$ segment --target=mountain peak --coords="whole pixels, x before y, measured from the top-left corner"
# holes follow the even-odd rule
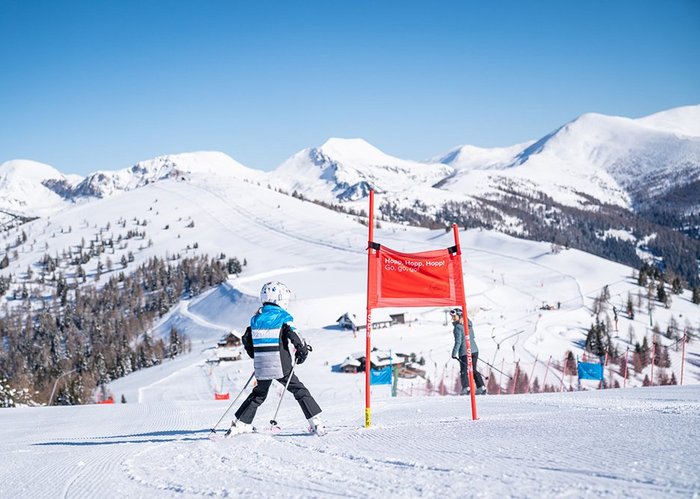
[[[0,165],[0,207],[13,213],[29,216],[45,215],[61,209],[67,204],[62,194],[71,188],[72,179],[68,179],[52,166],[42,163],[29,160],[18,159],[8,161]]]
[[[700,137],[700,105],[689,105],[675,108],[657,113],[635,120],[636,122],[644,125],[650,127],[692,137]]]
[[[359,138],[346,139],[340,138],[330,138],[321,146],[317,150],[326,156],[338,161],[351,164],[369,162],[376,164],[390,164],[397,161],[402,161],[387,154],[363,139]]]
[[[131,167],[115,171],[99,171],[87,177],[76,189],[76,194],[82,196],[106,197],[118,191],[129,190],[143,186],[155,181],[171,178],[185,178],[193,174],[243,178],[260,178],[264,173],[248,168],[224,153],[216,151],[199,151],[159,156],[151,159],[140,161]]]
[[[28,180],[42,182],[40,181],[51,179],[63,179],[64,177],[57,169],[47,164],[31,160],[19,159],[4,162],[0,166],[0,176],[5,178],[10,177],[21,177]]]

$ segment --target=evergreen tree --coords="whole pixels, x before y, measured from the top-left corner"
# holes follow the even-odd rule
[[[665,285],[663,282],[659,282],[657,286],[657,300],[662,303],[668,308],[670,304],[670,298],[667,292],[666,293]]]
[[[487,383],[487,392],[490,394],[496,394],[501,393],[500,387],[493,372],[494,371],[490,371]],[[459,394],[459,391],[455,392]]]
[[[683,291],[683,284],[680,278],[681,277],[675,276],[677,277],[674,277],[671,284],[672,288],[672,292],[677,295],[681,294]]]
[[[626,311],[629,319],[632,320],[634,319],[634,304],[633,304],[631,292],[628,292]]]

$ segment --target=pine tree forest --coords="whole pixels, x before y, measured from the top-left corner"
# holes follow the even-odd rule
[[[229,274],[242,271],[237,258],[224,259],[196,256],[177,260],[176,264],[160,258],[152,258],[128,275],[113,272],[111,277],[99,287],[92,284],[67,284],[62,276],[58,276],[53,299],[40,300],[28,293],[16,298],[22,302],[10,308],[6,306],[0,319],[0,407],[8,407],[17,403],[67,405],[89,403],[96,389],[108,382],[137,370],[159,364],[169,357],[188,351],[190,347],[188,338],[173,328],[167,338],[153,338],[148,333],[154,323],[182,299],[193,297],[223,282]],[[62,377],[53,399],[49,400],[54,384],[58,378]]]

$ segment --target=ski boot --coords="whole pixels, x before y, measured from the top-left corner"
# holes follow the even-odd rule
[[[255,431],[255,430],[252,424],[245,423],[238,420],[233,420],[230,428],[226,432],[224,436],[227,437],[233,436],[245,433],[251,433]]]
[[[326,429],[325,425],[319,416],[315,416],[308,419],[309,425],[309,432],[314,433],[318,436],[322,436],[326,434]]]

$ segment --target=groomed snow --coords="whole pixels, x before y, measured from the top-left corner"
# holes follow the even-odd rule
[[[700,493],[697,441],[700,437],[700,387],[696,386],[479,398],[479,421],[469,421],[467,397],[420,397],[377,400],[372,429],[360,428],[362,409],[356,398],[316,390],[331,430],[322,438],[308,434],[300,410],[285,402],[278,419],[283,429],[278,433],[249,434],[229,439],[209,440],[209,430],[230,403],[201,400],[155,400],[144,404],[4,410],[0,414],[0,449],[4,457],[0,475],[0,497],[330,497],[334,496],[367,497],[693,497]],[[257,416],[258,425],[265,431],[278,395],[274,391]],[[177,379],[180,392],[194,390],[203,373],[194,371],[190,377]],[[300,368],[300,376],[314,386],[313,369]]]

